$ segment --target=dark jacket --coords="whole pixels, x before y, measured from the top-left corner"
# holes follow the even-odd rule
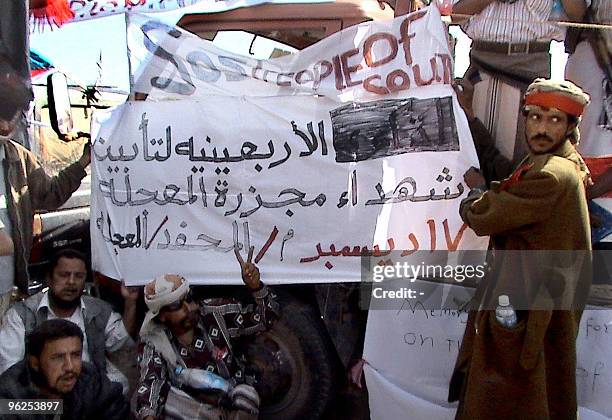
[[[94,366],[84,362],[81,373],[73,390],[63,398],[63,410],[62,419],[71,420],[123,420],[128,418],[129,408],[128,402],[123,395],[121,385],[110,382],[106,376],[100,373]],[[35,399],[42,398],[39,390],[33,383],[30,370],[25,359],[10,368],[0,376],[0,399]],[[53,414],[28,415],[6,416],[7,419],[49,420],[53,419]],[[0,416],[2,420],[5,416]]]
[[[86,176],[86,172],[78,162],[73,163],[54,177],[47,175],[31,152],[14,142],[4,139],[0,139],[0,147],[4,147],[5,155],[3,169],[5,173],[7,203],[9,216],[12,223],[12,236],[15,252],[15,284],[23,293],[27,292],[29,278],[27,269],[32,243],[32,227],[35,210],[53,210],[60,206],[78,189],[82,179]]]
[[[481,171],[489,187],[491,181],[500,181],[510,175],[516,165],[509,159],[502,155],[496,147],[493,139],[481,121],[476,119],[469,122],[470,132],[471,132],[474,144],[479,161]]]

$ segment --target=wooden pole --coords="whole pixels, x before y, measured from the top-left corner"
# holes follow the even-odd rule
[[[395,17],[407,14],[413,11],[414,9],[413,0],[396,0],[394,12]]]

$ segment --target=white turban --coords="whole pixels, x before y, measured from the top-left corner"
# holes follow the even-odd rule
[[[153,281],[155,293],[152,295],[147,295],[145,291],[145,302],[149,310],[145,316],[140,332],[141,337],[145,335],[153,329],[154,325],[153,319],[157,316],[163,307],[178,301],[189,292],[189,284],[187,280],[181,277],[181,285],[174,290],[175,285],[173,282],[166,280],[165,275],[157,276]]]

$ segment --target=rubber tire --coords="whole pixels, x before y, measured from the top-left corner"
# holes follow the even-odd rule
[[[280,400],[271,405],[263,401],[260,410],[260,419],[281,420],[300,419],[319,419],[325,411],[335,391],[335,378],[336,356],[324,325],[311,307],[289,296],[278,297],[281,305],[281,316],[269,331],[260,334],[259,340],[271,339],[278,345],[281,351],[287,352],[294,362],[296,368],[292,377],[290,388],[285,396]]]

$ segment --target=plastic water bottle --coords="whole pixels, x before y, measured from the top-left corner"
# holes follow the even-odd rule
[[[229,382],[223,378],[209,371],[201,369],[197,369],[185,368],[181,366],[177,366],[175,372],[179,381],[183,384],[196,389],[207,390],[216,390],[228,393],[231,387]]]
[[[514,328],[517,324],[517,317],[516,313],[514,309],[510,304],[509,297],[506,295],[500,295],[498,298],[498,305],[495,312],[497,321],[503,326],[509,328]]]

